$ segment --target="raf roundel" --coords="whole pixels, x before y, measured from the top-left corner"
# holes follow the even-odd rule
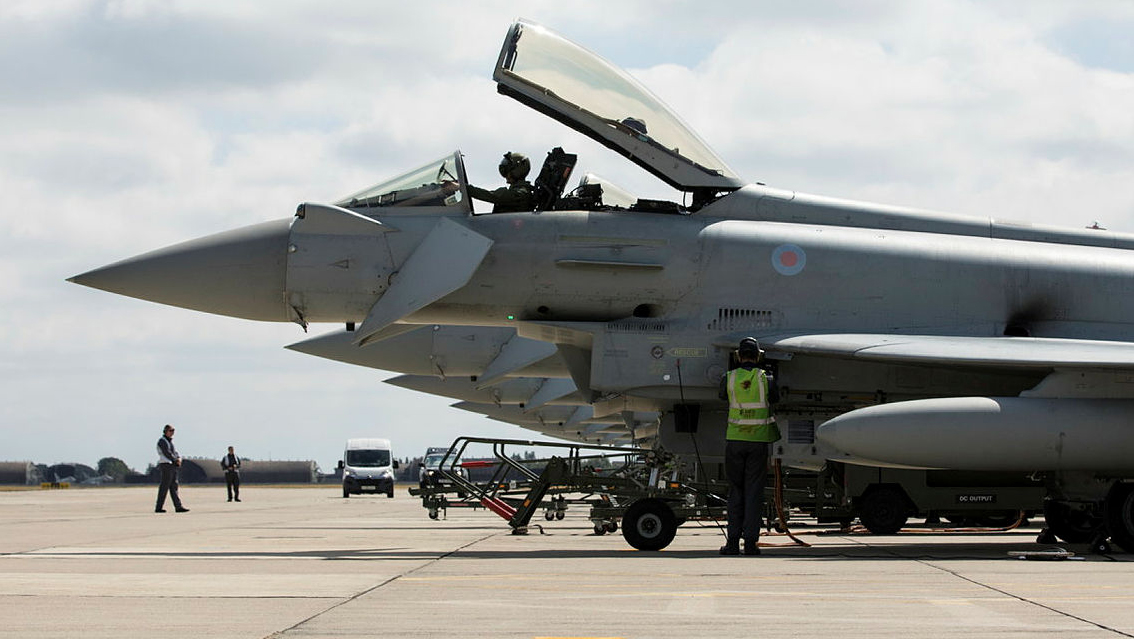
[[[806,254],[799,246],[792,244],[784,244],[776,248],[772,255],[772,265],[777,272],[783,275],[790,276],[798,274],[804,269],[806,262]]]

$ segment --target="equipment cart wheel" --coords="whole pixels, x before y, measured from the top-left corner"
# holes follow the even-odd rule
[[[1044,501],[1043,510],[1047,529],[1057,537],[1067,543],[1089,543],[1096,535],[1103,524],[1103,518],[1098,512],[1074,508],[1071,504],[1049,499]]]
[[[565,511],[561,510],[556,510],[554,514],[554,518],[557,520],[563,520],[565,517]]]
[[[596,523],[593,527],[594,533],[595,535],[599,536],[606,535],[607,531],[604,525],[600,523]]]
[[[1134,552],[1134,484],[1128,483],[1116,483],[1108,493],[1105,504],[1105,520],[1111,541],[1127,552]]]
[[[624,539],[633,547],[639,550],[650,551],[661,550],[670,544],[676,534],[677,524],[673,512],[666,502],[656,498],[645,498],[634,502],[625,512],[622,519],[622,531]]]
[[[895,534],[907,523],[909,507],[904,493],[892,486],[878,486],[868,492],[863,498],[859,517],[861,522],[872,534]]]
[[[603,524],[603,528],[604,528],[606,532],[611,533],[617,532],[618,528],[618,523],[612,520],[613,521],[608,521]]]
[[[1109,555],[1112,551],[1109,543],[1105,536],[1106,535],[1098,535],[1090,544],[1090,551],[1095,554],[1104,555]]]

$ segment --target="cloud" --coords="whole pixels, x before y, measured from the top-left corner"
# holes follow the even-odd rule
[[[518,436],[517,429],[446,408],[446,401],[380,385],[382,375],[281,350],[303,334],[295,325],[266,325],[181,311],[75,287],[63,278],[127,256],[192,237],[291,214],[299,201],[329,201],[461,147],[473,183],[495,186],[500,153],[517,149],[537,159],[557,144],[580,155],[579,173],[593,170],[646,197],[682,197],[615,153],[496,93],[489,74],[516,5],[504,0],[462,5],[300,2],[34,1],[0,5],[0,185],[8,207],[0,218],[0,332],[0,448],[6,456],[89,463],[113,453],[144,469],[161,423],[179,422],[179,444],[192,454],[218,454],[229,442],[257,457],[314,458],[329,469],[347,435],[390,435],[403,456],[467,432]],[[1134,167],[1134,80],[1127,53],[1131,10],[1118,3],[726,3],[711,11],[694,2],[527,3],[523,12],[627,68],[668,103],[743,177],[801,191],[1081,227],[1096,219],[1113,230],[1134,231],[1134,194],[1127,186]]]
[[[1134,136],[1124,106],[1134,102],[1134,76],[1087,67],[1044,45],[1044,33],[1022,23],[1008,21],[977,6],[955,3],[933,14],[895,14],[868,28],[828,29],[802,24],[772,30],[743,26],[734,29],[699,66],[660,65],[636,73],[683,114],[741,175],[788,188],[911,205],[942,210],[1066,223],[1068,210],[1050,204],[1086,196],[1094,201],[1089,214],[1071,224],[1089,223],[1090,214],[1133,229],[1131,199],[1110,189],[1089,191],[1133,168]]]

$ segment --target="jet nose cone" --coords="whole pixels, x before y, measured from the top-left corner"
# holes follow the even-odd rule
[[[156,250],[72,277],[68,281],[118,294],[174,306],[227,316],[266,321],[289,321],[290,317],[285,301],[286,262],[290,219],[281,219],[224,232]]]

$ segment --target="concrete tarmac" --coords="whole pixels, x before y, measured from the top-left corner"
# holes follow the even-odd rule
[[[791,546],[785,537],[766,537],[761,557],[721,557],[715,552],[723,539],[717,527],[686,523],[666,551],[651,553],[633,551],[618,534],[595,537],[582,509],[571,510],[564,521],[538,521],[547,533],[512,537],[503,521],[486,511],[450,510],[448,520],[432,521],[402,486],[394,499],[367,495],[343,499],[337,486],[274,488],[245,485],[242,503],[226,502],[223,486],[181,488],[189,513],[153,513],[154,487],[105,488],[0,492],[0,638],[197,636],[210,638],[379,636],[510,637],[938,637],[1134,637],[1134,570],[1130,555],[1087,555],[1081,560],[1033,561],[1008,558],[1008,551],[1037,549],[1037,527],[983,534],[820,534],[802,524],[797,533],[812,547]]]

